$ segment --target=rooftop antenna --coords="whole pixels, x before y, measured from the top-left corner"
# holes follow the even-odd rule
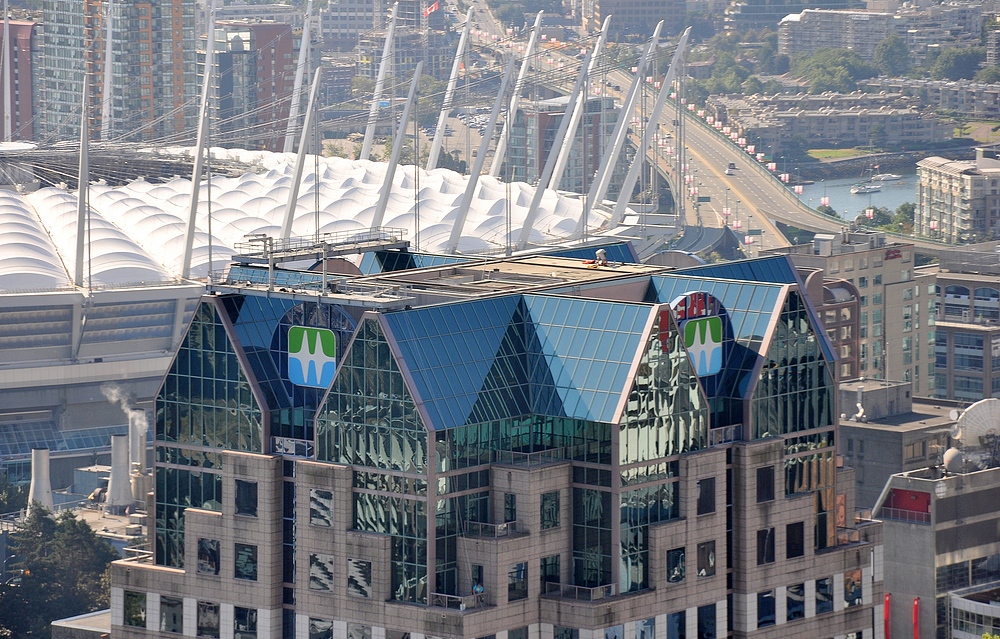
[[[361,152],[359,159],[367,160],[370,156],[378,115],[387,67],[392,62],[394,33],[398,8],[398,1],[393,6],[377,77]]]
[[[515,85],[505,120],[504,131],[508,131],[515,121],[519,105],[520,96],[522,91],[528,69],[537,43],[543,13],[541,10],[536,17]],[[500,168],[503,163],[508,142],[508,135],[503,135],[498,142],[493,161],[488,175],[495,178],[499,175]]]
[[[108,0],[106,4],[106,16],[105,51],[103,61],[103,84],[101,124],[101,140],[105,142],[109,140],[111,135],[113,122],[112,101],[112,88],[113,66],[112,62],[113,52],[113,0]]]
[[[209,97],[211,86],[211,78],[214,65],[215,35],[215,0],[210,0],[209,11],[208,34],[206,42],[206,51],[198,130],[194,166],[192,174],[192,185],[188,223],[185,240],[185,249],[182,260],[182,268],[181,277],[187,280],[190,276],[194,237],[196,226],[196,219],[200,182],[204,166],[204,158],[208,127]]]
[[[12,141],[11,86],[11,78],[10,55],[13,46],[10,40],[9,22],[8,1],[4,0],[3,49],[2,53],[3,59],[2,73],[3,91],[3,101],[4,117],[3,121],[4,131],[4,141]]]
[[[516,246],[517,250],[522,250],[526,247],[530,233],[535,220],[540,202],[545,190],[545,185],[549,183],[556,160],[556,154],[550,153],[544,166],[520,232]],[[584,60],[569,99],[569,104],[573,104],[586,82],[587,70],[590,61],[595,52],[590,50]],[[561,140],[566,136],[568,130],[570,117],[563,117],[554,139]]]
[[[430,171],[436,168],[443,140],[446,127],[447,116],[452,106],[454,92],[457,82],[459,70],[466,46],[475,11],[474,7],[470,7],[468,11],[465,25],[459,41],[448,82],[427,162],[426,170]]]
[[[298,198],[298,194],[304,168],[306,154],[309,149],[310,126],[315,112],[315,105],[322,71],[322,67],[318,67],[315,71],[304,122],[290,191],[281,230],[281,239],[286,240],[290,237]],[[318,191],[318,180],[319,176],[317,171],[314,181],[313,186]]]
[[[656,132],[656,127],[646,127],[639,149],[630,166],[612,216],[611,225],[620,224],[645,157],[645,150],[649,147]],[[667,73],[662,82],[661,88],[649,117],[651,122],[659,121],[662,110],[670,91],[671,86],[684,57],[684,51],[692,28],[688,27],[681,37]]]
[[[78,287],[83,287],[84,252],[86,247],[89,253],[89,248],[85,242],[88,228],[89,212],[89,160],[88,155],[89,139],[88,104],[89,82],[89,74],[84,71],[81,110],[80,156],[79,161],[77,234],[74,284]],[[88,288],[90,278],[88,273]]]
[[[409,91],[408,97],[400,119],[400,124],[393,145],[389,161],[371,226],[372,229],[378,228],[382,223],[392,188],[392,183],[395,171],[406,135],[406,129],[422,71],[424,61],[420,61],[417,65]],[[417,170],[416,165],[413,170]]]
[[[586,200],[578,231],[579,236],[586,234],[586,222],[589,217],[589,213],[593,206],[603,201],[607,193],[613,172],[628,132],[628,123],[633,112],[641,89],[647,65],[650,61],[655,59],[660,33],[664,22],[660,21],[657,25],[644,55],[640,57],[635,75],[615,126],[612,136],[612,146],[601,159],[596,178],[592,184]]]
[[[313,0],[308,1],[306,17],[301,38],[299,54],[290,106],[284,143],[283,152],[290,153],[294,151],[294,137],[298,123],[299,106],[301,101],[302,87],[304,73],[308,63],[308,56],[310,45],[310,29],[313,7]],[[309,128],[304,124],[303,129]]]
[[[589,98],[589,91],[585,85],[584,90],[578,93],[574,99],[568,102],[564,118],[569,118],[570,122],[568,130],[563,138],[556,138],[561,144],[553,171],[547,187],[554,190],[559,186],[575,140],[575,135]],[[586,70],[586,78],[585,83],[589,83],[589,79],[594,70],[605,43],[609,25],[612,16],[608,16],[604,21],[592,54],[588,61],[584,66]]]
[[[489,122],[482,138],[473,169],[458,209],[458,214],[454,222],[446,251],[448,253],[456,253],[460,237],[463,230],[483,166],[489,145],[492,139],[500,109],[514,68],[515,58],[512,54],[505,71],[499,91],[493,105]]]

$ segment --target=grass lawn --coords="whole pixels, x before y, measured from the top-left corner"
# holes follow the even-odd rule
[[[971,138],[980,143],[987,143],[987,144],[1000,142],[1000,131],[993,131],[994,128],[1000,127],[1000,122],[994,121],[970,121],[963,127],[955,127],[954,132],[956,138]]]
[[[869,154],[868,150],[851,148],[853,149],[812,149],[807,152],[809,156],[821,161],[826,160],[841,159],[864,156]]]

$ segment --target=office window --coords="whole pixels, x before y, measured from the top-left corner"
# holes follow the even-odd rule
[[[553,639],[579,639],[579,630],[574,628],[554,626]]]
[[[635,639],[655,639],[655,618],[649,618],[644,620],[640,619],[635,622]],[[507,639],[510,639],[509,634]]]
[[[334,585],[333,577],[334,573],[334,558],[332,555],[320,554],[310,554],[309,581],[309,589],[321,591],[333,591]]]
[[[774,466],[765,466],[757,469],[757,502],[760,503],[775,500],[774,475]]]
[[[508,579],[508,601],[513,601],[526,598],[528,594],[527,580],[528,576],[527,564],[525,561],[509,566]]]
[[[686,611],[667,614],[667,639],[686,639]]]
[[[256,581],[258,564],[257,555],[257,545],[235,543],[235,578]]]
[[[522,627],[509,630],[507,635],[508,639],[528,639],[529,635],[527,626]]]
[[[697,514],[700,515],[714,513],[716,509],[715,504],[715,478],[706,478],[697,482]]]
[[[788,586],[786,590],[786,621],[792,621],[804,618],[805,614],[804,602],[805,594],[805,585],[801,583]]]
[[[124,593],[124,615],[123,622],[125,626],[146,627],[146,592],[135,592],[126,590]]]
[[[310,489],[310,525],[328,527],[332,526],[333,520],[333,494],[331,491],[316,489]]]
[[[348,559],[348,594],[355,596],[367,598],[371,597],[372,566],[370,561],[352,559]]]
[[[844,577],[844,592],[845,608],[848,607],[861,605],[862,601],[862,576],[860,570],[846,571]]]
[[[183,600],[175,598],[161,596],[160,601],[160,631],[164,632],[183,633]]]
[[[511,522],[516,521],[516,495],[511,493],[504,493],[504,522]]]
[[[550,583],[557,584],[561,583],[560,570],[560,555],[553,555],[548,557],[543,557],[540,561],[540,568],[542,587],[542,592],[547,592],[547,588],[546,584]]]
[[[257,609],[238,607],[234,607],[234,639],[256,639],[257,635]]]
[[[308,639],[333,639],[332,627],[333,622],[314,618],[310,618],[308,624]],[[387,639],[392,632],[391,631],[387,631]]]
[[[766,528],[768,529],[759,530],[757,534],[757,565],[763,565],[775,562],[775,539],[774,528]]]
[[[716,604],[712,604],[705,606],[697,607],[697,639],[716,639]]]
[[[236,514],[257,517],[258,495],[258,489],[257,482],[253,482],[240,480],[236,480],[236,495],[235,500]]]
[[[371,627],[363,624],[351,623],[347,623],[347,639],[371,639],[372,635]]]
[[[197,572],[200,574],[218,575],[220,571],[220,541],[212,539],[198,538]]]
[[[220,606],[216,603],[197,601],[197,636],[202,637],[209,637],[215,639],[220,638]]]
[[[820,614],[833,611],[833,577],[822,578],[816,580],[816,614]]]
[[[685,562],[685,547],[667,551],[667,581],[671,583],[680,583],[684,578],[686,569]]]
[[[484,575],[483,565],[472,565],[471,570],[471,581],[474,593],[483,593]]]
[[[560,503],[558,490],[541,494],[541,529],[545,530],[559,526],[560,521],[559,516]]]
[[[761,628],[769,626],[775,625],[776,621],[776,617],[775,594],[774,589],[757,593],[757,628]]]
[[[698,554],[697,558],[698,564],[698,576],[703,577],[716,575],[716,567],[715,540],[698,544],[697,550]]]
[[[786,559],[796,558],[804,555],[805,542],[804,539],[804,522],[797,522],[786,525]]]

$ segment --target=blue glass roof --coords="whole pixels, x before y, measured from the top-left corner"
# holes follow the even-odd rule
[[[652,308],[647,305],[534,295],[505,297],[395,312],[384,314],[388,333],[396,340],[404,365],[413,379],[415,395],[424,406],[432,429],[447,429],[474,422],[520,416],[528,412],[610,423],[629,379],[629,369],[642,342]]]
[[[366,275],[420,268],[463,263],[472,261],[472,259],[458,256],[432,255],[399,251],[376,251],[364,253],[358,269]]]
[[[605,249],[608,261],[626,263],[639,263],[639,258],[629,241],[601,245],[596,244],[582,247],[555,249],[538,253],[542,255],[588,260],[595,259],[596,249]]]
[[[718,263],[680,269],[674,273],[690,276],[781,284],[802,284],[789,257],[780,255],[766,258]]]
[[[274,286],[279,287],[286,287],[300,289],[323,290],[323,276],[321,272],[274,269]],[[241,265],[233,265],[227,275],[226,283],[237,285],[249,282],[258,285],[268,285],[269,270],[265,267]],[[345,278],[340,274],[327,274],[326,279],[327,283]]]

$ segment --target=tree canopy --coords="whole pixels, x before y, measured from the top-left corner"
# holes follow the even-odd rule
[[[880,43],[874,51],[873,62],[884,74],[892,76],[900,76],[906,72],[909,64],[909,53],[905,41],[896,34],[892,34]]]
[[[980,63],[985,60],[985,50],[980,47],[972,47],[964,49],[952,48],[944,48],[934,61],[929,71],[931,77],[938,80],[945,79],[951,80],[970,79],[974,77],[978,71]]]
[[[106,608],[109,604],[109,591],[105,576],[109,564],[119,556],[112,546],[98,537],[87,524],[68,511],[54,517],[42,508],[34,509],[22,530],[11,534],[10,550],[14,556],[7,566],[20,580],[0,585],[0,637],[46,639],[50,636],[51,621]]]
[[[878,76],[879,71],[876,66],[863,60],[857,53],[844,49],[821,48],[809,56],[796,56],[792,63],[792,71],[796,76],[806,79],[810,86],[810,93],[821,93],[827,91],[849,92],[856,90],[858,81]]]

